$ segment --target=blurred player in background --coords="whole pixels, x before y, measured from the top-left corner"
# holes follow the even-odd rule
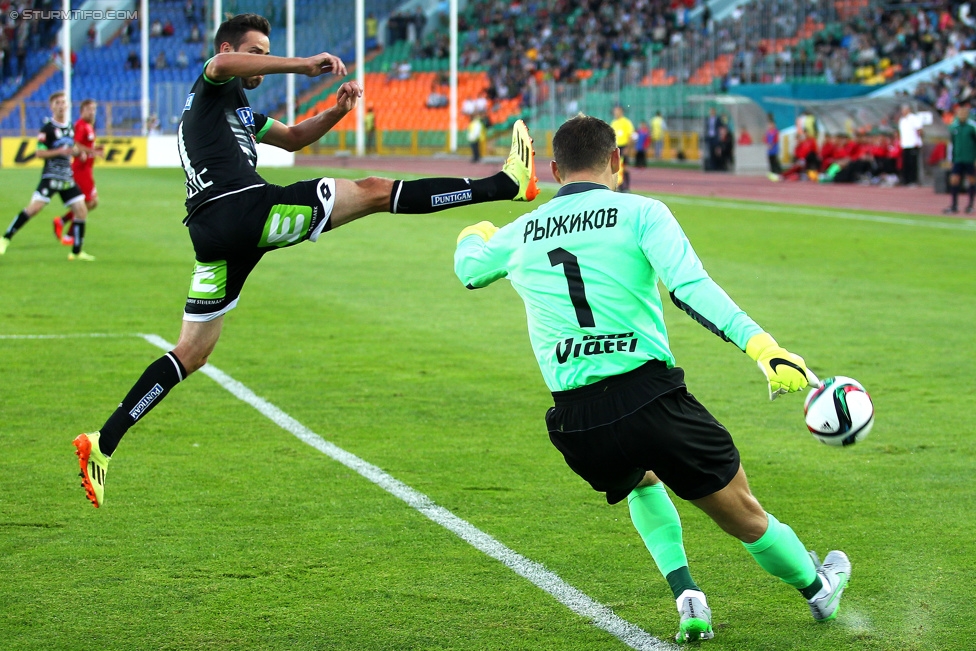
[[[330,72],[342,76],[347,72],[341,59],[325,52],[308,58],[270,56],[269,21],[255,14],[240,14],[222,23],[214,38],[216,56],[207,61],[188,95],[178,129],[178,147],[186,178],[186,216],[184,220],[197,256],[177,347],[148,366],[99,431],[79,435],[75,440],[86,496],[97,507],[103,503],[105,476],[110,459],[123,435],[177,384],[206,363],[221,334],[224,315],[236,306],[245,280],[266,252],[319,238],[324,233],[373,213],[427,214],[453,207],[500,200],[531,201],[538,195],[531,138],[521,119],[514,124],[512,149],[502,171],[484,179],[430,178],[407,181],[371,177],[357,181],[322,177],[282,187],[266,183],[256,171],[258,141],[294,152],[318,140],[356,106],[363,92],[357,82],[346,82],[338,88],[336,105],[291,127],[251,110],[244,90],[258,87],[266,74],[296,73],[314,77]]]
[[[76,236],[67,260],[93,261],[94,257],[82,251],[87,211],[84,194],[76,185],[72,174],[71,157],[85,149],[74,141],[72,126],[69,122],[68,105],[64,92],[58,91],[50,95],[49,100],[52,116],[44,123],[38,136],[37,157],[44,160],[40,183],[33,194],[30,203],[12,221],[0,241],[0,255],[5,254],[12,238],[28,221],[50,203],[52,195],[59,194],[64,205],[70,209],[75,225]]]
[[[74,140],[79,150],[72,160],[71,167],[74,181],[84,195],[87,211],[92,211],[98,204],[98,195],[93,176],[94,157],[104,155],[104,148],[96,147],[95,118],[98,104],[92,99],[84,99],[80,105],[80,116],[74,125]],[[58,216],[53,219],[54,235],[65,245],[72,246],[75,238],[73,212],[69,210],[62,216]]]
[[[821,565],[790,528],[766,512],[751,492],[732,436],[687,390],[682,369],[677,367],[668,343],[658,279],[670,290],[671,301],[712,332],[735,345],[756,361],[768,380],[770,398],[808,386],[804,360],[782,348],[711,280],[668,207],[655,199],[614,193],[620,154],[614,129],[599,119],[580,115],[561,125],[553,139],[552,174],[561,187],[554,199],[500,229],[486,221],[461,230],[455,254],[455,271],[463,284],[473,290],[507,277],[525,303],[531,345],[555,404],[545,415],[550,438],[569,466],[612,504],[628,499],[632,521],[673,593],[680,616],[678,642],[706,640],[714,636],[706,596],[690,575],[679,516],[663,485],[704,511],[726,532],[739,539],[760,567],[800,591],[817,621],[834,619],[851,571],[846,554],[832,550]]]
[[[618,105],[613,108],[613,121],[609,124],[614,130],[616,137],[616,143],[620,151],[620,165],[618,176],[617,189],[621,192],[629,192],[630,184],[630,172],[626,168],[626,159],[631,150],[632,142],[635,132],[634,126],[630,119],[625,116],[623,108]]]

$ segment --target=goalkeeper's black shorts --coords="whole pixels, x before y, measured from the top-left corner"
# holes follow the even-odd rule
[[[700,499],[721,490],[733,479],[740,465],[739,453],[728,431],[685,388],[683,371],[677,367],[668,369],[663,362],[652,361],[629,373],[605,379],[585,387],[553,393],[555,404],[545,415],[551,442],[563,454],[568,465],[597,491],[604,492],[610,505],[623,500],[641,481],[648,470],[652,471],[683,500]]]

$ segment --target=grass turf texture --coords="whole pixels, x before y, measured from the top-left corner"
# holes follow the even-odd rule
[[[625,645],[369,482],[286,433],[201,374],[188,379],[124,439],[111,466],[104,509],[92,510],[79,486],[71,438],[100,425],[158,350],[136,337],[0,341],[0,576],[0,635],[4,649],[542,649],[625,649]],[[817,625],[794,590],[763,573],[740,546],[689,504],[678,502],[693,574],[708,594],[717,629],[709,650],[963,649],[976,647],[967,616],[976,582],[972,438],[976,245],[976,233],[732,208],[697,207],[684,201],[672,207],[713,277],[758,321],[820,374],[854,376],[870,390],[878,412],[873,434],[852,449],[829,449],[804,432],[801,395],[768,402],[763,377],[748,358],[669,306],[667,313],[673,349],[695,395],[733,432],[758,499],[822,556],[833,547],[849,552],[854,577],[836,623]],[[419,217],[375,215],[294,248],[269,254],[252,275],[211,362],[322,436],[383,469],[661,639],[670,639],[677,626],[674,602],[620,504],[612,508],[572,473],[548,442],[541,417],[550,402],[528,345],[521,302],[506,283],[473,293],[462,288],[452,273],[452,251],[458,230],[484,218],[503,225],[527,206],[503,203]],[[175,342],[193,256],[182,218],[182,171],[98,170],[102,206],[91,216],[86,247],[99,261],[70,264],[49,230],[58,202],[27,225],[0,260],[0,334],[155,333]],[[36,185],[37,171],[3,171],[0,216],[12,219]],[[269,181],[285,183],[314,175],[311,169],[265,171]]]

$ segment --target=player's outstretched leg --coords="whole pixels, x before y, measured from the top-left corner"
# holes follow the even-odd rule
[[[110,458],[102,453],[99,447],[100,432],[79,434],[73,441],[79,461],[80,469],[81,484],[85,491],[87,497],[97,509],[104,501],[104,485],[107,468]]]
[[[816,621],[827,621],[835,619],[838,613],[841,597],[850,579],[851,573],[851,564],[846,554],[842,551],[836,550],[829,552],[821,565],[815,552],[809,552],[823,586],[819,592],[813,597],[808,599],[811,612]]]
[[[503,169],[520,187],[513,201],[533,201],[539,193],[535,168],[533,141],[523,120],[519,119],[513,126],[512,141],[510,152]]]

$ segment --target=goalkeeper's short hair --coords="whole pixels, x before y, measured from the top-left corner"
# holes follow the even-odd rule
[[[613,151],[617,149],[615,132],[612,127],[601,119],[585,115],[581,113],[565,122],[557,131],[553,138],[553,149],[554,159],[561,172],[575,172],[589,170],[603,170],[608,163]]]

